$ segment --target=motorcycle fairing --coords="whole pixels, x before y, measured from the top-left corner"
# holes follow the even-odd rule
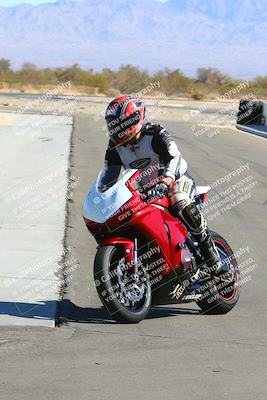
[[[177,270],[181,265],[181,249],[178,245],[184,245],[187,239],[187,231],[182,223],[163,209],[151,205],[151,206],[145,208],[129,222],[136,230],[141,232],[150,241],[156,241],[160,247],[162,256],[167,262],[164,271],[162,272],[163,276],[169,274],[171,270]]]
[[[93,185],[88,194],[84,202],[83,207],[83,215],[85,219],[101,224],[104,223],[117,211],[133,197],[132,193],[126,185],[126,182],[138,171],[135,169],[131,169],[125,173],[123,177],[109,189],[102,193],[98,190],[100,183],[101,175],[101,171],[98,176],[97,180]]]
[[[168,203],[167,198],[150,203],[145,203],[141,201],[140,196],[133,186],[138,176],[138,170],[130,170],[125,173],[122,179],[109,189],[103,193],[98,192],[99,181],[99,177],[85,200],[83,214],[87,226],[98,242],[105,244],[105,237],[108,233],[108,243],[117,242],[116,232],[120,231],[119,235],[124,234],[124,225],[127,230],[132,228],[136,231],[138,231],[149,241],[153,241],[156,239],[161,250],[161,255],[167,262],[162,275],[167,275],[172,270],[178,269],[181,265],[181,250],[178,245],[184,244],[187,238],[187,232],[183,224],[169,213],[164,206]],[[131,203],[142,206],[136,212],[132,213],[124,220],[120,219],[123,212],[120,208],[127,203]],[[131,251],[127,258],[132,260],[133,254],[132,255],[133,248],[124,242],[120,242],[120,246],[126,250],[127,245]]]

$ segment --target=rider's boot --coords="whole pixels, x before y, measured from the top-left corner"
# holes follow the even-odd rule
[[[205,262],[207,266],[206,270],[209,274],[214,275],[220,275],[220,272],[222,272],[222,263],[219,255],[209,231],[206,229],[205,231],[198,235],[194,235],[199,245],[200,250]],[[205,266],[204,269],[205,271]]]
[[[194,201],[189,203],[179,212],[179,216],[180,216],[196,239],[199,245],[200,250],[207,266],[202,268],[207,272],[213,275],[219,274],[222,269],[222,264],[220,260],[220,257],[214,243],[210,233],[207,228],[207,224],[200,210]]]

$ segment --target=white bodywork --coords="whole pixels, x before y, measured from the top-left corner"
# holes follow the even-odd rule
[[[195,197],[199,196],[208,192],[212,189],[211,188],[210,186],[196,186],[196,190]]]
[[[131,169],[126,171],[123,177],[119,181],[106,191],[102,193],[98,190],[101,176],[101,171],[98,176],[97,180],[93,185],[88,194],[84,202],[83,207],[83,216],[87,219],[99,223],[104,223],[117,211],[132,198],[132,194],[130,190],[126,187],[126,182],[136,173],[137,169]]]
[[[130,190],[126,187],[126,182],[136,173],[137,169],[130,169],[125,172],[123,177],[115,184],[110,188],[104,192],[101,192],[98,190],[100,183],[102,172],[99,173],[97,180],[93,185],[88,194],[84,202],[83,207],[83,216],[87,219],[99,223],[104,223],[117,211],[132,198],[132,194]],[[207,192],[212,188],[209,186],[197,186],[195,196],[198,196]]]

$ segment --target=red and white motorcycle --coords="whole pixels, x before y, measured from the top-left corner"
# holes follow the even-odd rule
[[[184,224],[172,215],[169,210],[169,201],[167,197],[157,199],[144,195],[139,186],[141,170],[129,169],[116,184],[102,193],[99,190],[99,178],[94,184],[84,202],[83,211],[83,218],[88,229],[95,238],[98,244],[98,248],[94,265],[94,276],[96,288],[100,298],[107,311],[119,322],[130,323],[137,323],[146,317],[152,305],[159,305],[195,301],[204,313],[226,313],[234,307],[239,297],[239,275],[237,263],[232,250],[226,241],[217,232],[212,232],[212,236],[222,261],[223,271],[219,276],[209,274],[207,270],[197,243]],[[202,207],[210,187],[198,186],[195,197],[198,206]]]

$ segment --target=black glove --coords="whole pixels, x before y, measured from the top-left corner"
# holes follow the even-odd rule
[[[154,198],[155,199],[160,199],[168,195],[169,190],[169,186],[165,183],[161,182],[162,183],[157,184],[154,188],[148,191],[147,194],[150,199]]]

